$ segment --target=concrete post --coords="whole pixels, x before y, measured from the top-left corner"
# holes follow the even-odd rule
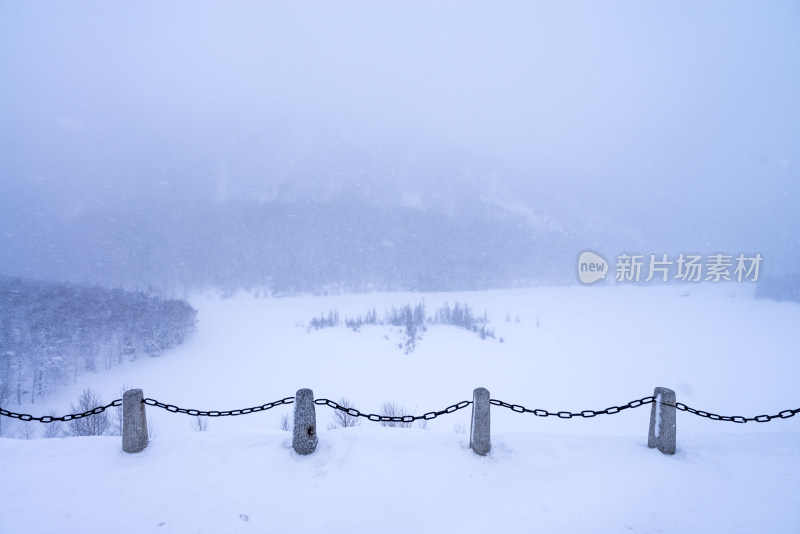
[[[676,396],[674,391],[667,388],[660,387],[656,387],[654,392],[655,402],[652,403],[648,439],[648,447],[655,448],[665,454],[671,455],[675,453],[676,449]]]
[[[484,457],[491,449],[490,433],[490,392],[481,386],[473,391],[473,399],[472,414],[470,436],[470,446],[475,453]]]
[[[149,441],[146,417],[145,406],[143,402],[143,393],[141,389],[133,389],[125,392],[123,396],[123,420],[122,437],[123,451],[130,453],[140,452],[147,447]]]
[[[293,447],[296,453],[302,455],[309,455],[315,451],[318,441],[316,427],[316,419],[313,393],[311,389],[301,389],[297,391],[294,402],[294,418]]]

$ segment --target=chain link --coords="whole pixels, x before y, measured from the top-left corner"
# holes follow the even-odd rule
[[[388,422],[411,423],[417,420],[432,420],[441,415],[453,413],[472,404],[472,401],[464,401],[451,405],[444,409],[439,411],[433,411],[417,416],[410,415],[400,416],[390,416],[374,414],[366,414],[352,407],[345,407],[332,400],[321,398],[313,400],[316,405],[325,405],[334,409],[342,411],[353,417],[363,417],[375,422]]]
[[[696,415],[713,420],[738,423],[742,424],[753,421],[762,423],[777,419],[786,419],[794,416],[800,412],[800,408],[792,410],[790,409],[784,410],[775,415],[760,415],[749,418],[742,416],[724,416],[692,408],[683,403],[678,402],[674,405],[663,403],[667,405],[673,406],[678,410],[684,411]]]
[[[518,413],[531,413],[539,417],[545,417],[554,416],[563,419],[569,419],[574,417],[591,418],[598,415],[611,414],[616,414],[623,410],[630,408],[636,408],[648,404],[653,403],[656,399],[652,396],[634,400],[622,406],[614,406],[601,410],[584,410],[580,412],[572,412],[566,411],[552,412],[542,409],[529,409],[521,405],[508,403],[497,399],[490,399],[490,404],[510,409]]]
[[[268,410],[277,406],[294,403],[295,397],[287,397],[282,399],[254,407],[242,409],[223,411],[211,410],[213,411],[205,411],[193,409],[185,409],[174,405],[168,404],[149,398],[144,399],[142,402],[147,405],[161,408],[173,413],[181,413],[193,416],[216,417],[245,415]]]
[[[651,396],[631,401],[624,405],[610,407],[600,411],[586,410],[579,412],[570,412],[566,411],[552,412],[541,409],[529,409],[521,405],[509,403],[495,399],[490,399],[490,404],[507,408],[519,413],[532,413],[537,416],[544,417],[553,416],[564,419],[569,419],[575,417],[589,418],[604,414],[615,414],[629,408],[635,408],[655,402],[655,397]],[[678,401],[675,405],[664,403],[662,404],[674,407],[679,410],[713,420],[738,423],[745,423],[753,421],[760,422],[768,422],[777,418],[786,419],[794,416],[800,412],[800,408],[792,410],[784,410],[775,415],[760,415],[750,418],[739,416],[724,416],[692,408]]]
[[[600,415],[615,414],[630,408],[635,408],[655,402],[655,397],[649,396],[618,406],[612,406],[603,410],[584,410],[580,412],[559,411],[554,413],[543,409],[530,409],[518,404],[512,404],[496,399],[490,399],[489,404],[506,408],[518,413],[531,413],[539,417],[557,417],[563,419],[570,419],[575,417],[590,418]],[[462,401],[439,411],[432,411],[420,415],[390,416],[364,413],[352,407],[344,407],[332,400],[322,398],[314,400],[315,405],[325,405],[354,417],[363,417],[375,422],[388,422],[409,423],[419,420],[431,420],[442,415],[453,413],[472,404],[472,401]],[[173,413],[181,413],[193,416],[218,417],[245,415],[271,409],[277,406],[294,403],[295,397],[287,397],[276,401],[249,408],[224,411],[205,411],[193,409],[187,409],[148,398],[141,401],[147,405],[160,408]],[[737,423],[758,422],[762,423],[778,419],[788,419],[800,413],[800,408],[784,410],[775,415],[760,415],[749,418],[741,416],[724,416],[692,408],[678,401],[675,405],[664,403],[679,410],[712,420]],[[44,423],[65,422],[102,413],[108,408],[122,406],[122,399],[117,399],[104,406],[100,406],[82,413],[70,414],[62,416],[49,416],[36,417],[28,414],[12,412],[0,408],[0,415],[24,421],[35,421]]]
[[[122,405],[122,399],[117,399],[106,405],[97,407],[82,413],[70,414],[62,416],[46,416],[36,417],[28,414],[11,412],[0,408],[0,416],[5,416],[11,418],[18,419],[22,421],[33,421],[45,423],[60,422],[65,422],[90,416],[99,414],[112,407],[118,407]]]

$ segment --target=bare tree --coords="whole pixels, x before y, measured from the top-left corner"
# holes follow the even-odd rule
[[[110,429],[109,434],[115,436],[121,436],[123,427],[123,409],[121,405],[113,409],[110,416]],[[123,384],[117,398],[123,398],[126,391],[131,388],[127,384]]]
[[[21,439],[28,440],[32,439],[35,433],[35,428],[31,421],[25,421],[20,423],[19,428],[19,434]]]
[[[158,427],[156,423],[152,419],[148,418],[147,424],[148,438],[151,442],[158,434]]]
[[[381,415],[391,417],[400,417],[406,415],[404,407],[399,405],[392,401],[390,402],[384,402],[381,407]],[[413,423],[409,422],[381,421],[380,424],[382,426],[391,427],[410,428]]]
[[[111,423],[106,412],[98,413],[69,421],[68,426],[68,434],[72,436],[96,436],[108,434],[111,430]],[[70,408],[73,413],[81,413],[86,412],[103,405],[100,395],[91,389],[87,388],[83,392],[79,398],[77,405],[71,404]]]
[[[285,431],[291,431],[292,429],[292,425],[288,413],[284,413],[281,418],[280,424],[279,425],[279,429]]]
[[[196,416],[192,421],[191,425],[192,429],[198,432],[202,432],[207,431],[209,423],[208,422],[208,418],[204,416]]]
[[[60,421],[53,421],[44,425],[43,436],[46,438],[56,438],[60,437],[64,434],[63,423]],[[47,414],[51,417],[55,417],[56,415],[55,411],[52,410]]]
[[[341,427],[345,428],[357,426],[361,423],[359,416],[351,415],[344,411],[337,409],[333,411],[333,421],[332,428]],[[349,409],[354,407],[350,400],[342,397],[337,402],[342,408]]]

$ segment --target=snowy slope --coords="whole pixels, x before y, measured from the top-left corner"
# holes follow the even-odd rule
[[[522,432],[496,434],[489,457],[477,457],[467,447],[466,436],[447,432],[362,427],[321,432],[319,449],[310,457],[299,457],[292,451],[290,433],[270,431],[196,433],[158,438],[142,453],[131,455],[121,452],[118,439],[106,437],[26,441],[0,439],[0,467],[5,483],[0,490],[0,531],[7,533],[81,532],[86,533],[383,532],[533,532],[654,533],[658,532],[793,533],[800,524],[800,434],[694,435],[682,438],[680,451],[671,458],[646,447],[646,438],[588,437]]]
[[[18,407],[33,414],[63,413],[86,385],[100,391],[106,401],[118,397],[123,385],[143,388],[145,396],[187,408],[222,410],[249,407],[293,395],[298,388],[311,387],[317,397],[347,397],[362,411],[375,412],[384,401],[395,401],[418,415],[471,397],[474,387],[487,387],[494,398],[552,411],[602,409],[651,394],[656,385],[675,389],[678,400],[699,409],[730,415],[757,415],[798,407],[796,380],[800,367],[797,351],[800,344],[800,305],[754,300],[743,292],[748,286],[713,286],[692,286],[688,297],[686,286],[645,288],[585,287],[441,294],[372,294],[274,299],[243,296],[226,299],[200,297],[191,302],[199,311],[199,331],[191,342],[157,359],[146,358],[114,368],[110,372],[88,375],[45,402]],[[485,310],[503,343],[479,338],[455,327],[432,327],[409,356],[397,348],[398,334],[387,327],[366,328],[358,334],[343,327],[309,332],[301,325],[334,307],[343,316],[415,302],[424,299],[429,311],[445,303],[468,302],[478,314]],[[641,426],[618,416],[590,420],[554,421],[495,411],[493,426],[502,431],[524,430],[609,435],[641,435]],[[250,426],[278,429],[279,413],[266,413],[212,422],[215,428]],[[150,410],[161,436],[189,429],[188,417]],[[682,430],[752,432],[752,425],[726,425],[683,416]],[[467,410],[433,423],[430,428],[450,431],[457,422],[467,423]],[[771,431],[775,424],[759,425],[758,431]]]
[[[427,430],[383,428],[368,422],[354,429],[327,430],[332,414],[328,407],[317,407],[320,447],[311,458],[299,458],[290,449],[289,434],[278,430],[281,416],[292,407],[279,407],[260,414],[211,420],[208,433],[192,433],[188,416],[147,408],[159,431],[146,451],[137,455],[122,454],[118,437],[22,441],[0,438],[0,471],[5,482],[0,493],[0,532],[101,532],[376,531],[471,532],[475,531],[544,532],[796,532],[800,525],[800,417],[761,424],[734,425],[678,413],[678,454],[669,458],[645,447],[649,407],[583,420],[545,419],[492,407],[493,452],[480,459],[467,450],[468,409],[433,420]],[[600,409],[652,394],[653,386],[673,387],[680,402],[720,414],[752,416],[800,406],[797,388],[800,305],[753,300],[744,285],[708,286],[557,288],[448,294],[374,294],[276,299],[198,297],[191,303],[200,310],[200,331],[190,343],[161,358],[140,360],[87,377],[44,402],[17,408],[35,414],[64,413],[83,387],[92,386],[107,400],[117,398],[121,386],[141,387],[147,397],[189,408],[221,410],[243,408],[290,396],[300,387],[311,387],[318,397],[347,397],[363,412],[378,412],[382,401],[395,401],[416,415],[471,398],[473,387],[486,386],[494,398],[552,411]],[[342,316],[423,300],[430,311],[444,303],[468,302],[478,314],[485,309],[503,344],[451,327],[430,327],[412,355],[397,349],[398,334],[387,327],[366,328],[358,334],[343,328],[306,332],[308,319],[335,307]]]

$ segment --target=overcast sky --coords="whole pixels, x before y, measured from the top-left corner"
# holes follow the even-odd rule
[[[416,150],[463,159],[465,168],[478,161],[487,190],[534,209],[566,213],[585,212],[590,224],[625,225],[651,236],[670,234],[655,246],[740,246],[788,249],[800,260],[800,50],[800,2],[690,1],[657,2],[467,1],[344,2],[168,1],[0,1],[0,178],[6,198],[32,198],[56,192],[64,197],[91,198],[131,195],[143,189],[179,185],[213,192],[246,179],[252,191],[291,177],[271,172],[271,158],[302,159],[324,152],[326,137],[376,157],[413,158]],[[248,177],[237,176],[237,160],[250,158]],[[352,176],[332,175],[320,179],[347,182]],[[371,176],[373,188],[391,177]]]

